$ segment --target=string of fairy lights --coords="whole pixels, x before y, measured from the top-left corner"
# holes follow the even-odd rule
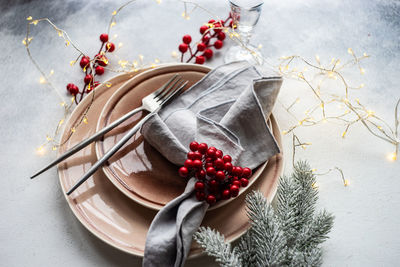
[[[309,88],[315,103],[308,106],[301,117],[292,111],[303,100],[299,98],[287,106],[281,103],[286,111],[293,119],[295,123],[282,132],[283,135],[292,134],[292,146],[293,150],[292,161],[295,162],[296,149],[300,148],[305,149],[313,143],[309,142],[302,142],[296,133],[297,128],[310,127],[330,122],[338,124],[344,129],[341,135],[344,139],[352,126],[360,123],[372,135],[394,146],[394,151],[387,155],[388,160],[395,161],[399,152],[399,141],[398,133],[399,119],[398,110],[400,99],[398,100],[394,110],[394,125],[392,126],[380,117],[372,110],[368,108],[357,98],[352,97],[351,90],[360,90],[366,85],[362,83],[357,86],[350,86],[343,73],[345,70],[357,68],[360,74],[364,75],[366,70],[361,66],[361,62],[370,56],[365,53],[359,57],[351,48],[347,49],[351,59],[342,63],[341,59],[333,58],[329,63],[324,65],[318,55],[315,56],[315,63],[308,60],[298,55],[280,57],[278,65],[271,64],[266,58],[259,58],[261,54],[253,50],[241,37],[235,25],[231,27],[220,28],[235,42],[251,53],[257,62],[263,62],[285,78],[294,79],[303,83]],[[42,22],[48,23],[64,41],[65,45],[73,48],[79,53],[75,60],[70,61],[70,65],[74,66],[81,56],[85,55],[71,39],[65,30],[58,28],[49,18],[33,19],[30,15],[27,19],[27,28],[26,35],[22,42],[26,48],[29,58],[40,73],[39,83],[48,85],[55,91],[60,100],[60,104],[64,110],[64,116],[59,121],[53,135],[47,135],[44,143],[37,148],[37,153],[43,155],[50,144],[52,150],[57,150],[62,144],[57,139],[66,120],[73,109],[75,102],[73,97],[66,101],[58,89],[51,83],[51,78],[54,73],[53,69],[47,75],[34,58],[29,47],[33,39],[31,32],[31,25],[35,26]],[[136,72],[143,68],[155,68],[161,61],[156,58],[153,62],[145,63],[143,55],[139,54],[137,59],[131,60],[121,59],[115,52],[114,56],[119,66],[116,70],[108,65],[107,70],[117,73]],[[221,20],[219,17],[197,3],[191,1],[181,0],[185,9],[181,15],[183,19],[189,20],[192,13],[199,9],[204,11],[217,20]],[[86,109],[81,118],[70,130],[70,137],[82,123],[87,124],[88,120],[86,116],[95,98],[95,89],[89,95],[91,102]],[[107,31],[109,37],[113,27],[117,24],[117,16],[122,9],[137,0],[131,0],[112,12]],[[323,175],[335,170],[339,172],[344,185],[348,186],[349,182],[344,176],[341,168],[335,167],[323,173],[318,173],[313,169],[314,174]],[[332,80],[339,83],[335,92],[328,89]],[[180,55],[175,51],[171,51],[171,56],[177,60]],[[117,49],[121,48],[123,44],[119,42]],[[156,4],[161,4],[161,0],[155,0]],[[105,82],[107,88],[113,84]],[[112,38],[116,39],[118,35],[114,34]],[[262,49],[261,44],[256,49]],[[211,29],[213,25],[208,25]]]

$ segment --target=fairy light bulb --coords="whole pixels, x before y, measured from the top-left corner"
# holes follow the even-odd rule
[[[391,152],[393,153],[389,153],[387,156],[387,158],[389,161],[393,161],[392,162],[397,160],[397,153],[395,152]]]

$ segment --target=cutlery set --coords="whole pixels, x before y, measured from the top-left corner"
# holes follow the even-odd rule
[[[94,134],[90,137],[82,141],[64,153],[52,162],[30,177],[32,179],[54,166],[73,155],[91,143],[98,140],[113,129],[140,111],[148,111],[149,113],[144,117],[120,140],[97,161],[84,175],[67,193],[68,196],[73,192],[90,177],[109,159],[130,139],[153,114],[157,112],[184,89],[188,82],[183,80],[177,73],[173,77],[157,90],[143,98],[141,106],[129,112]]]

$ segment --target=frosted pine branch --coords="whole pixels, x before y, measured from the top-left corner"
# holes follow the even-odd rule
[[[239,241],[238,246],[233,249],[224,241],[224,237],[217,232],[208,228],[202,228],[195,234],[195,239],[205,250],[208,255],[214,256],[221,266],[320,266],[322,262],[322,251],[320,245],[326,240],[333,225],[333,216],[325,211],[316,213],[315,208],[318,197],[318,193],[312,186],[315,181],[315,177],[306,162],[298,162],[291,177],[282,177],[277,192],[275,210],[260,192],[252,192],[246,196],[247,212],[251,225],[249,230]]]
[[[235,251],[231,251],[231,246],[229,243],[225,243],[223,235],[218,232],[207,227],[200,227],[199,231],[194,235],[194,239],[204,248],[206,253],[211,256],[215,257],[220,266],[227,267],[237,267],[242,266],[238,256]]]

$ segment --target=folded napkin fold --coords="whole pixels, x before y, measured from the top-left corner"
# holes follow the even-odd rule
[[[200,143],[205,142],[210,146],[214,146],[231,156],[234,164],[254,169],[274,155],[279,152],[279,148],[266,122],[270,115],[282,82],[282,78],[266,74],[265,71],[243,61],[226,64],[212,70],[202,79],[160,111],[152,116],[142,127],[141,131],[146,140],[170,161],[181,166],[187,157],[189,143],[195,140]],[[182,195],[170,202],[157,214],[152,223],[147,236],[143,266],[183,266],[190,249],[193,234],[200,225],[209,204],[196,200],[193,191],[195,180],[191,179]]]

